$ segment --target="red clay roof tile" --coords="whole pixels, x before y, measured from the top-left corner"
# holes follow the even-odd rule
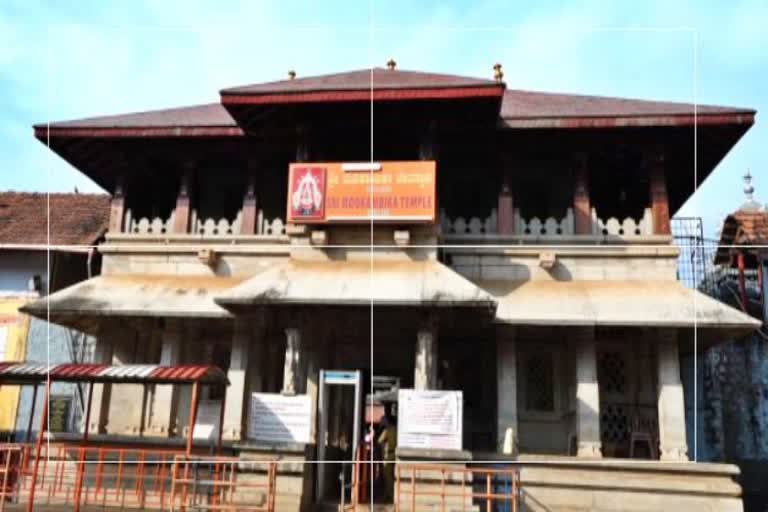
[[[110,196],[103,194],[53,193],[49,195],[44,193],[0,192],[0,245],[48,245],[49,221],[50,217],[50,245],[92,245],[106,232],[109,220]]]

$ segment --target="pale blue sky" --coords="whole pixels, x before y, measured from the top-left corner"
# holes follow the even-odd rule
[[[743,200],[741,177],[748,167],[753,171],[757,200],[768,201],[768,132],[761,118],[768,103],[768,2],[755,0],[724,2],[610,2],[584,1],[527,3],[498,1],[413,2],[404,0],[191,2],[179,1],[50,2],[2,0],[0,4],[0,189],[51,191],[97,191],[97,187],[32,137],[32,123],[216,101],[220,87],[284,78],[290,68],[302,76],[382,65],[393,56],[400,68],[491,77],[494,62],[502,62],[508,87],[537,90],[693,102],[757,108],[757,122],[679,213],[704,217],[706,233],[713,234],[722,216],[738,207]]]

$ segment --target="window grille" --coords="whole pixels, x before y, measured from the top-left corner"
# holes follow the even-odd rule
[[[546,353],[539,353],[529,355],[526,361],[525,369],[526,387],[526,410],[531,411],[550,412],[554,412],[555,408],[554,363],[553,355]]]

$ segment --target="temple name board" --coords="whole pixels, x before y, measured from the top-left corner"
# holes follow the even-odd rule
[[[372,220],[382,221],[424,223],[434,222],[436,217],[436,163],[432,161],[395,161],[391,162],[361,163],[292,163],[289,169],[288,204],[287,217],[289,222],[298,223],[368,222]]]

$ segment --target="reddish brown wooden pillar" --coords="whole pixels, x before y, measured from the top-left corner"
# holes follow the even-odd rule
[[[257,220],[258,204],[256,192],[256,171],[257,163],[254,159],[249,159],[248,164],[247,180],[246,192],[243,200],[241,230],[241,234],[256,234],[257,230]]]
[[[586,154],[581,153],[576,156],[574,163],[574,194],[573,199],[574,221],[575,234],[592,234],[591,202],[589,188],[589,173],[587,165],[587,158]]]
[[[742,310],[746,313],[748,312],[747,299],[745,277],[745,258],[744,253],[741,249],[737,255],[738,279],[739,292],[741,303]]]
[[[184,171],[181,178],[174,216],[174,233],[188,233],[190,229],[191,201],[191,185],[194,173],[194,161],[187,161],[184,166]]]
[[[497,216],[498,228],[498,233],[506,235],[514,234],[515,228],[514,209],[514,205],[511,182],[511,171],[508,165],[505,165],[502,174],[502,180],[498,198]]]
[[[648,167],[650,183],[650,194],[653,225],[653,234],[671,234],[669,206],[664,164],[664,153],[660,150],[655,150],[650,153],[648,163]]]
[[[117,180],[111,202],[109,224],[108,231],[111,233],[119,233],[123,231],[123,223],[125,207],[125,178],[121,175]]]

